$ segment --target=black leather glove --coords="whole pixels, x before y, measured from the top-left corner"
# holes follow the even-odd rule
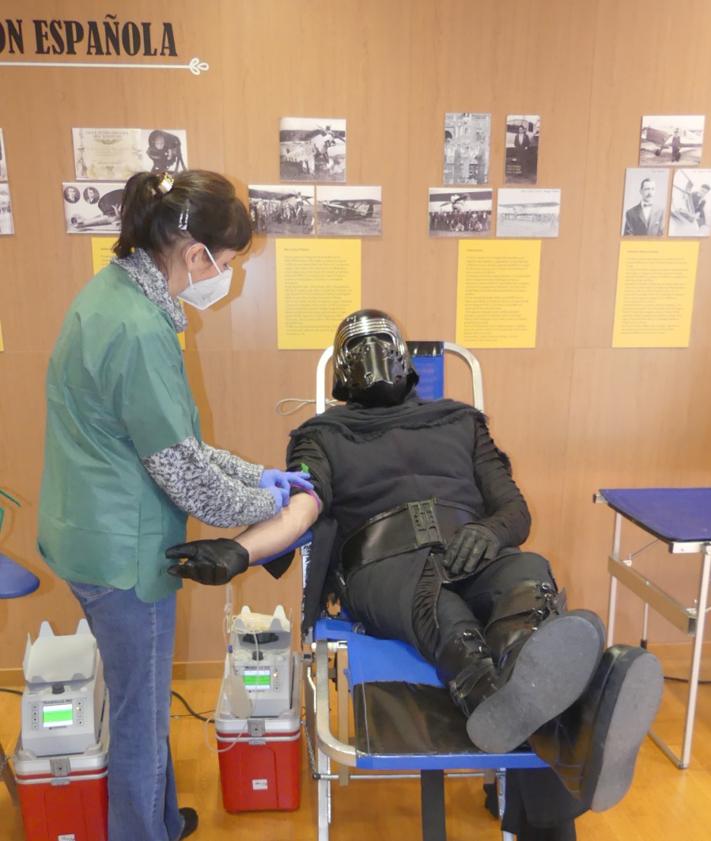
[[[196,581],[202,584],[213,585],[223,585],[230,581],[233,577],[246,571],[249,566],[249,553],[244,547],[234,540],[221,538],[212,540],[199,540],[170,547],[165,554],[167,558],[176,559],[187,558],[185,562],[168,566],[168,572],[175,576]]]
[[[466,524],[453,536],[442,558],[442,563],[450,576],[454,577],[464,574],[472,574],[482,560],[493,560],[498,554],[500,547],[500,541],[491,530],[481,524]]]

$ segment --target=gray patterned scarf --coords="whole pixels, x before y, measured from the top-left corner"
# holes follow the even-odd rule
[[[177,299],[172,297],[169,292],[167,280],[148,254],[144,249],[137,249],[126,258],[115,258],[112,262],[123,268],[144,293],[148,299],[166,313],[174,324],[176,332],[183,332],[187,326],[187,319]]]

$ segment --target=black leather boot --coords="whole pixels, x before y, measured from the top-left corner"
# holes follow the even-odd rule
[[[589,683],[600,659],[604,645],[604,628],[596,614],[583,610],[561,613],[558,594],[552,585],[528,580],[502,596],[498,601],[484,635],[499,670],[498,691],[482,699],[468,717],[467,731],[472,742],[483,751],[494,753],[506,753],[519,746],[544,724],[564,711],[578,699]]]
[[[644,649],[616,644],[605,652],[589,686],[577,702],[554,720],[549,722],[529,738],[530,745],[541,758],[548,762],[570,792],[592,811],[604,811],[617,803],[629,789],[640,746],[654,719],[661,699],[663,680],[661,667],[656,657]]]
[[[437,654],[436,659],[438,676],[449,689],[452,699],[467,718],[481,701],[498,691],[498,676],[490,651],[478,626],[473,625],[458,629],[457,633],[443,644]]]

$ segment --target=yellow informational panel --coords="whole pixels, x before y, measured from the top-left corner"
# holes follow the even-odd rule
[[[278,343],[278,349],[321,349],[331,345],[337,324],[349,313],[360,308],[361,294],[361,241],[357,239],[295,239],[276,239],[276,264]]]
[[[2,325],[0,322],[0,352],[4,351],[4,346],[2,330]]]
[[[536,336],[541,240],[496,241],[459,240],[456,334],[457,342],[465,347],[488,348],[535,348]]]
[[[688,347],[689,342],[699,242],[644,242],[622,241],[620,248],[613,339],[613,347],[632,347],[639,348]]]
[[[113,245],[116,241],[116,237],[91,237],[92,253],[92,262],[94,274],[109,264],[111,260],[115,256],[112,250]]]

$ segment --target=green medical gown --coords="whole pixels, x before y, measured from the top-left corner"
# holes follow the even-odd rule
[[[193,436],[200,440],[198,413],[185,376],[182,355],[173,324],[166,313],[150,301],[122,268],[113,263],[99,272],[76,297],[65,319],[49,365],[46,387],[47,401],[45,460],[40,503],[38,546],[43,557],[61,578],[79,582],[108,585],[123,589],[135,587],[138,597],[148,602],[165,597],[180,586],[180,580],[167,574],[166,547],[185,540],[186,513],[177,508],[147,473],[140,460]]]

